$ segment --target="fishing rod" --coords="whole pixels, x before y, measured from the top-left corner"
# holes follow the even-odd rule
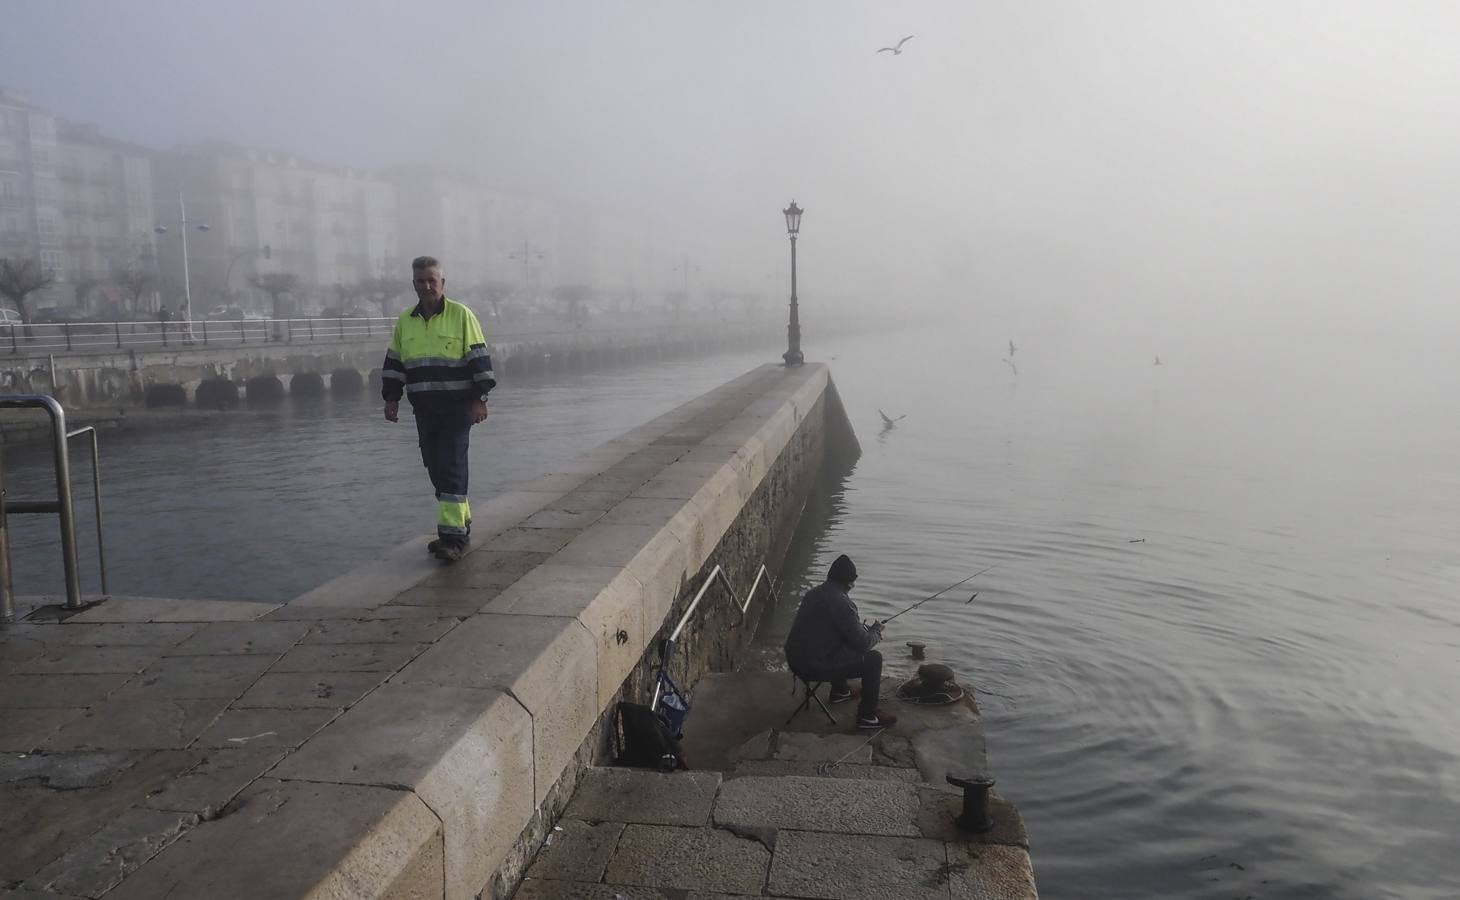
[[[999,564],[994,564],[983,569],[921,600],[885,619],[881,620],[883,624],[911,611],[951,590],[964,584],[976,577],[998,567]],[[976,591],[965,603],[969,603],[978,596]]]

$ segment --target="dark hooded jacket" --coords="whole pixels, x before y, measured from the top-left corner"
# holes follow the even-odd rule
[[[880,640],[880,634],[862,624],[857,608],[850,598],[846,587],[840,582],[829,580],[804,595],[784,647],[788,665],[795,671],[838,666],[856,661]]]

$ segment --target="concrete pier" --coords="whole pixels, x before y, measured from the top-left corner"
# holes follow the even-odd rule
[[[76,614],[32,602],[23,621],[0,630],[0,885],[26,897],[468,898],[510,896],[585,782],[608,760],[608,727],[617,700],[649,698],[657,647],[717,566],[742,598],[764,562],[774,573],[828,453],[856,444],[825,366],[762,367],[578,457],[553,473],[476,503],[471,553],[447,568],[425,554],[426,535],[285,605],[117,596]],[[763,589],[744,614],[719,585],[711,590],[679,641],[675,673],[688,685],[735,666],[767,598]],[[723,841],[720,831],[764,826],[716,804],[714,830],[703,821],[672,826],[706,831],[685,841]],[[625,822],[618,841],[652,841]]]
[[[631,897],[637,898],[788,897],[842,900],[1032,900],[1037,897],[1022,820],[1013,806],[995,795],[990,807],[993,828],[970,834],[956,824],[962,798],[944,782],[948,770],[987,775],[983,737],[972,696],[957,704],[934,707],[889,703],[901,717],[895,728],[869,734],[850,731],[853,710],[834,706],[839,722],[830,724],[815,707],[785,722],[797,702],[787,694],[788,673],[751,671],[707,675],[695,688],[684,748],[693,772],[668,774],[617,768],[591,769],[515,896],[519,900]],[[916,663],[893,659],[885,673],[890,688],[910,677]]]

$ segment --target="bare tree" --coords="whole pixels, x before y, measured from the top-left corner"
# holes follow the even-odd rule
[[[335,308],[336,315],[340,316],[344,316],[349,307],[349,302],[356,290],[355,286],[336,283],[333,287],[337,302]]]
[[[152,272],[138,262],[128,265],[116,267],[113,280],[124,296],[134,316],[141,314],[141,298],[155,287],[155,280]]]
[[[363,280],[356,285],[356,292],[370,303],[379,305],[383,316],[390,317],[398,314],[400,310],[397,306],[397,300],[404,291],[403,286],[399,280],[386,278],[371,278]]]
[[[507,281],[493,280],[481,284],[480,291],[481,296],[492,308],[494,318],[501,321],[503,308],[515,292],[514,286]]]
[[[568,321],[576,325],[580,325],[586,317],[586,304],[592,294],[592,290],[588,285],[580,284],[566,284],[557,286],[553,290],[554,299],[561,305]]]
[[[298,276],[291,273],[264,273],[249,277],[249,284],[256,289],[268,294],[271,300],[272,318],[277,319],[282,318],[281,298],[285,295],[294,293],[298,290],[300,283]]]
[[[51,272],[43,268],[38,260],[34,258],[15,260],[0,257],[0,294],[14,304],[24,323],[29,324],[31,320],[31,314],[27,306],[27,295],[51,286],[55,280]]]
[[[86,310],[89,296],[101,285],[101,281],[94,277],[84,274],[73,283],[73,289],[75,304],[78,309]]]
[[[717,289],[704,292],[705,299],[711,309],[713,319],[717,320],[721,320],[721,310],[729,299],[731,295],[729,291]]]

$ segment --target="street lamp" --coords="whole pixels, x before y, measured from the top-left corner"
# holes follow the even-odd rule
[[[192,334],[191,300],[187,240],[187,228],[186,209],[183,197],[180,191],[179,198],[180,220],[178,224],[181,241],[187,326],[190,338]],[[167,233],[167,226],[157,225],[153,230],[159,235]],[[206,232],[210,230],[210,226],[205,223],[196,226],[200,232]]]
[[[523,287],[524,303],[531,304],[530,291],[530,281],[529,268],[532,258],[542,262],[544,255],[540,249],[533,246],[528,241],[524,239],[521,252],[512,252],[508,254],[508,258],[515,261],[521,259],[523,266]]]
[[[796,264],[796,243],[803,211],[794,201],[783,211],[791,246],[791,291],[788,330],[788,350],[783,356],[786,367],[795,367],[804,364],[804,357],[800,348],[800,330],[798,312]]]

